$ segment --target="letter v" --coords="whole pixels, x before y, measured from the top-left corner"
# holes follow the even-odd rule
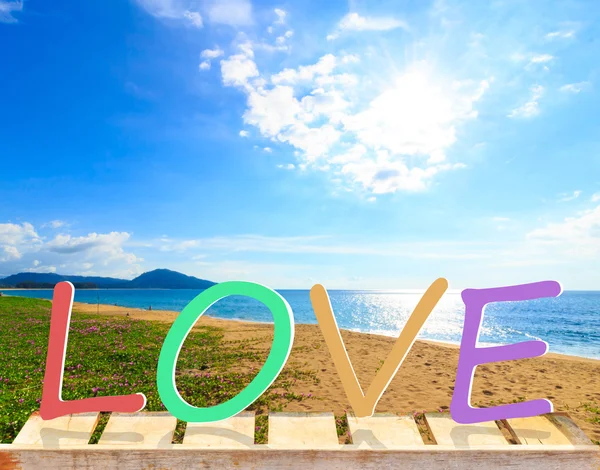
[[[129,413],[139,411],[145,407],[146,401],[145,395],[141,393],[119,396],[107,396],[68,401],[63,401],[61,395],[67,342],[74,292],[74,286],[69,282],[59,282],[54,289],[46,366],[40,411],[40,416],[44,421],[71,414],[108,411]]]
[[[357,417],[367,417],[372,416],[378,402],[407,355],[424,323],[448,287],[447,279],[439,278],[431,284],[419,302],[400,334],[386,360],[376,375],[365,396],[359,383],[343,342],[330,302],[326,289],[320,284],[313,286],[310,292],[311,301],[320,327],[349,401]]]

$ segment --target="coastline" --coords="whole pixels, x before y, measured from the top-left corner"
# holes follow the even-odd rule
[[[92,304],[81,302],[73,302],[73,309],[85,313],[97,313],[98,307],[100,315],[108,315],[125,316],[128,312],[130,317],[135,319],[166,322],[172,323],[180,312],[168,310],[148,310],[139,308],[109,305],[105,304]],[[205,315],[201,319],[209,319],[211,326],[222,326],[227,327],[231,324],[235,325],[237,323],[253,325],[263,325],[272,327],[273,323],[269,322],[252,321],[243,319],[226,319]],[[552,352],[548,352],[544,357],[552,357],[569,359],[590,361],[600,364],[600,359],[591,358]],[[425,339],[419,338],[416,341],[445,347],[458,350],[460,346],[459,344],[430,339]],[[373,333],[363,332],[341,328],[342,331],[354,334],[365,335],[389,339],[387,340],[394,341],[395,337]],[[301,325],[319,328],[317,324],[310,324],[296,323],[296,327]]]
[[[98,313],[98,307],[100,315],[106,315],[125,316],[128,312],[133,319],[168,322],[172,323],[180,312],[169,310],[149,310],[137,307],[129,307],[117,305],[103,304],[80,302],[73,302],[73,309],[85,313]],[[205,315],[203,318],[211,319],[211,324],[218,327],[220,322],[223,326],[227,326],[229,322],[247,324],[251,324],[272,326],[273,322],[263,322],[256,320],[251,320],[234,318],[226,319]],[[559,353],[555,352],[549,352],[543,357],[552,357],[579,360],[591,361],[595,363],[600,363],[600,358],[594,358],[572,354]],[[460,344],[433,339],[428,339],[420,338],[415,341],[433,344],[454,349],[459,349]],[[395,340],[394,336],[384,335],[372,332],[366,332],[340,328],[341,330],[363,335],[367,335]],[[14,288],[6,289],[2,288],[0,291],[10,290],[15,291],[31,290],[32,289]],[[317,324],[296,323],[296,326],[302,325],[318,327]],[[497,344],[478,343],[482,346],[496,346],[500,344]],[[51,291],[54,289],[33,289],[36,290],[47,290]],[[133,290],[145,290],[143,289],[130,289]],[[43,298],[39,300],[51,300]],[[89,290],[100,290],[98,289],[86,289]]]
[[[567,412],[577,424],[592,440],[600,441],[600,360],[548,353],[542,357],[480,365],[475,371],[470,402],[475,407],[487,407],[516,402],[545,398],[553,402],[554,410]],[[448,411],[454,390],[459,353],[459,345],[428,340],[416,340],[377,406],[376,412],[412,413],[425,411]],[[290,385],[289,392],[307,398],[285,405],[285,412],[327,411],[342,414],[351,408],[319,327],[315,324],[296,324],[293,346],[284,370],[289,376],[298,377]],[[219,354],[239,349],[241,345],[256,359],[243,361],[229,369],[233,372],[259,371],[271,349],[274,324],[215,318],[204,315],[197,322],[194,328],[213,327],[221,337]],[[380,335],[341,330],[341,335],[361,386],[365,392],[394,345],[395,338]],[[145,320],[171,324],[180,313],[176,311],[148,310],[110,305],[73,302],[73,319],[79,313],[124,319],[130,321]]]

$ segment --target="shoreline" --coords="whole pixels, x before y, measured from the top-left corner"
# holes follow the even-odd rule
[[[99,305],[100,309],[100,315],[111,316],[125,316],[129,313],[130,318],[152,321],[159,321],[171,323],[181,312],[166,310],[149,310],[138,308],[133,308],[103,304],[89,304],[82,302],[73,302],[73,309],[85,313],[97,314],[97,309]],[[208,315],[203,315],[198,322],[208,319],[211,326],[223,327],[227,327],[231,325],[248,326],[272,327],[274,323],[231,318],[227,319]],[[570,360],[575,360],[590,361],[600,365],[600,359],[552,352],[548,352],[542,357]],[[460,344],[431,339],[418,338],[414,341],[456,350],[460,350]],[[397,337],[373,333],[363,332],[342,328],[339,330],[350,334],[363,335],[369,337],[381,338],[391,341],[395,341]],[[318,329],[320,335],[320,329],[317,323],[296,323],[295,326],[312,327]]]
[[[73,308],[83,313],[94,314],[98,314],[98,308],[100,309],[99,314],[104,315],[126,316],[127,312],[133,313],[132,318],[153,321],[173,322],[180,312],[169,310],[149,310],[137,307],[130,307],[118,305],[102,304],[82,302],[73,302]],[[233,318],[226,319],[203,314],[202,318],[208,318],[216,322],[222,322],[226,327],[228,322],[253,325],[271,326],[274,322],[264,322],[256,320],[252,320]],[[600,358],[594,358],[556,352],[548,352],[542,357],[553,357],[577,360],[583,360],[595,362],[600,364]],[[418,338],[414,341],[437,345],[453,349],[459,349],[461,344],[432,339]],[[395,336],[386,335],[370,332],[363,332],[350,329],[340,328],[341,331],[345,331],[351,333],[395,340]],[[296,326],[302,325],[318,327],[318,323],[295,323]],[[19,289],[15,288],[10,290],[54,290],[52,289]],[[484,343],[488,346],[496,346],[501,344],[492,344]],[[51,299],[37,298],[40,300],[46,300],[51,302]],[[145,290],[143,289],[130,289],[133,290]],[[100,289],[88,289],[91,290],[102,290]],[[0,291],[5,290],[9,289],[0,289]]]

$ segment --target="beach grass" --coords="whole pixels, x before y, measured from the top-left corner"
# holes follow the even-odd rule
[[[146,411],[165,411],[156,389],[156,368],[161,346],[169,328],[169,324],[125,318],[110,318],[78,313],[74,311],[72,315],[66,358],[62,396],[64,400],[74,400],[88,397],[118,395],[142,392],[147,396]],[[51,302],[44,300],[14,297],[3,297],[0,302],[0,341],[3,353],[0,358],[0,442],[10,443],[32,413],[40,408],[49,329]],[[241,364],[265,362],[266,357],[249,347],[251,340],[225,344],[220,328],[201,326],[192,331],[183,345],[177,367],[176,382],[181,395],[191,404],[198,407],[206,407],[223,402],[235,396],[259,373],[256,367],[245,369]],[[291,402],[299,402],[311,398],[293,392],[292,388],[296,381],[317,381],[310,370],[294,369],[283,371],[270,388],[249,409],[260,415],[270,410],[281,411]],[[96,443],[110,415],[104,413],[90,443]],[[173,441],[180,442],[186,425],[180,422]],[[266,439],[266,426],[262,426],[256,437],[262,442]]]

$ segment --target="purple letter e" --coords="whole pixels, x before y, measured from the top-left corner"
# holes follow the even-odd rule
[[[466,424],[505,419],[530,417],[552,412],[554,407],[549,400],[541,399],[520,403],[510,404],[488,408],[475,408],[470,405],[471,391],[475,368],[481,364],[542,356],[548,351],[548,343],[537,340],[492,347],[476,347],[483,318],[483,311],[486,304],[491,302],[532,300],[547,297],[558,297],[563,289],[557,281],[545,281],[535,283],[495,288],[479,289],[467,289],[462,292],[462,298],[466,308],[463,334],[461,342],[459,359],[454,392],[450,408],[452,419],[458,423]]]

